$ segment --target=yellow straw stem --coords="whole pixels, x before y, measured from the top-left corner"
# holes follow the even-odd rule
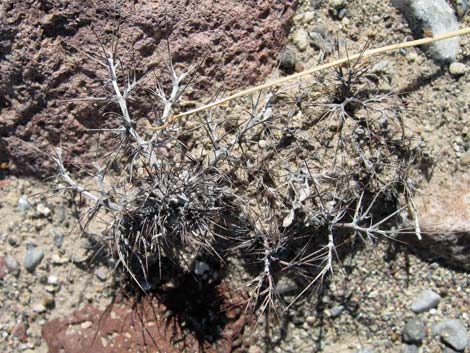
[[[273,81],[246,89],[214,102],[204,105],[170,117],[167,122],[167,123],[162,126],[152,128],[152,130],[159,130],[164,128],[174,121],[181,118],[218,106],[223,105],[232,100],[269,88],[280,85],[286,82],[292,81],[311,74],[320,71],[350,62],[359,58],[364,58],[383,53],[403,48],[413,47],[432,43],[438,41],[447,39],[458,36],[470,34],[470,27],[438,35],[431,37],[386,46],[369,50],[340,59],[336,60],[332,62],[316,66],[301,72],[277,79]]]

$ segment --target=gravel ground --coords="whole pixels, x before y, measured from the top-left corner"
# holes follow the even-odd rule
[[[470,329],[470,274],[432,262],[426,262],[399,243],[380,239],[374,244],[367,244],[337,264],[334,274],[318,288],[318,294],[294,306],[278,320],[271,319],[271,348],[261,338],[265,332],[264,320],[247,331],[244,346],[248,352],[357,352],[362,348],[378,352],[411,352],[413,348],[404,346],[402,335],[407,320],[418,317],[424,321],[426,334],[419,352],[445,352],[443,343],[432,333],[437,324],[448,319],[457,319]],[[47,320],[65,315],[87,303],[103,307],[110,302],[113,292],[110,269],[99,259],[86,261],[92,254],[85,239],[77,239],[77,226],[64,201],[47,191],[48,183],[10,178],[0,182],[0,275],[0,336],[0,350],[4,352],[47,352],[47,346],[41,338],[41,328]],[[371,65],[380,64],[377,70],[382,88],[410,92],[402,98],[408,109],[403,118],[408,129],[413,132],[416,145],[426,146],[435,163],[433,179],[450,180],[457,173],[468,173],[470,74],[449,73],[449,65],[438,66],[419,49],[412,48],[377,58]],[[303,1],[293,22],[290,49],[297,59],[286,66],[297,71],[315,64],[323,55],[310,41],[308,34],[313,30],[326,32],[331,40],[337,36],[345,42],[352,52],[359,50],[370,41],[374,47],[412,39],[412,34],[404,17],[387,2],[377,2],[373,0],[335,1]],[[432,290],[442,298],[436,307],[416,315],[410,308],[423,290]],[[31,273],[23,266],[29,243],[44,252],[44,256]],[[457,61],[469,67],[470,44],[469,38],[462,38]],[[243,275],[233,270],[232,279],[237,283]],[[460,19],[461,25],[470,25],[470,15]],[[30,203],[18,202],[24,194]],[[272,76],[280,76],[283,72],[277,71]],[[311,7],[318,2],[319,9]]]

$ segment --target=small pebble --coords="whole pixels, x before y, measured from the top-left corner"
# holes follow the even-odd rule
[[[37,212],[40,216],[47,217],[49,217],[50,216],[52,212],[51,209],[46,206],[42,204],[38,204],[37,209],[36,207]]]
[[[19,198],[18,203],[18,208],[21,213],[25,213],[30,210],[31,210],[32,207],[27,198],[25,195],[23,195]]]
[[[420,292],[417,297],[411,306],[411,310],[416,313],[420,313],[428,311],[433,308],[437,307],[441,299],[441,297],[435,292],[429,289]]]
[[[312,11],[308,11],[304,13],[303,20],[304,23],[308,23],[312,21],[314,18],[314,13]]]
[[[14,257],[9,254],[7,254],[4,259],[5,263],[6,266],[10,273],[15,274],[17,274],[19,271],[19,267],[18,263]]]
[[[460,76],[464,75],[467,71],[467,68],[465,64],[457,62],[453,62],[449,67],[449,71],[452,76]]]
[[[31,245],[28,245],[23,264],[26,270],[30,271],[28,272],[33,272],[40,263],[45,255],[43,250],[39,248],[34,245],[30,244]]]
[[[330,314],[331,318],[335,318],[341,315],[343,312],[345,308],[343,305],[339,305],[334,307],[330,310]]]
[[[265,149],[267,146],[268,145],[266,140],[261,140],[258,142],[258,146],[262,149]]]
[[[54,245],[58,248],[61,248],[63,244],[64,240],[64,237],[62,233],[61,232],[54,229],[52,229],[51,232],[50,232],[53,238]]]
[[[65,221],[66,211],[65,212],[65,207],[61,206],[60,206],[55,209],[55,213],[57,220],[57,222],[62,223]]]
[[[32,308],[34,312],[39,313],[43,313],[47,311],[47,308],[42,304],[34,304]]]
[[[47,285],[44,287],[46,291],[50,293],[54,293],[58,291],[59,288],[57,286],[51,285]]]
[[[414,52],[411,52],[406,55],[407,60],[411,62],[415,62],[419,59],[419,55],[418,54]]]
[[[42,306],[43,304],[46,308],[50,308],[54,306],[55,305],[55,301],[54,296],[50,293],[45,293],[42,298]]]
[[[98,268],[100,269],[96,269],[94,273],[97,278],[101,281],[105,282],[107,277],[107,273],[104,269]]]
[[[405,326],[403,330],[403,342],[410,344],[417,344],[421,343],[424,339],[426,334],[424,321],[418,317],[414,317],[406,322]]]
[[[197,275],[202,275],[210,271],[210,267],[209,266],[206,262],[202,261],[198,261],[195,265],[194,272]]]
[[[57,285],[59,282],[58,277],[53,275],[49,275],[47,279],[47,283],[51,285]]]
[[[304,29],[300,29],[295,32],[293,39],[293,42],[300,51],[305,51],[309,45],[309,39],[308,34]]]
[[[338,12],[338,19],[343,20],[345,18],[346,18],[347,13],[348,13],[346,9],[344,8],[339,11]]]
[[[434,334],[438,334],[443,342],[448,345],[452,348],[458,351],[462,351],[466,348],[467,344],[467,333],[466,328],[461,320],[449,319],[451,320],[446,320],[434,326],[433,331]]]
[[[91,327],[92,326],[92,322],[90,321],[84,321],[86,322],[82,322],[80,326],[81,326],[82,329],[87,329]]]
[[[291,49],[287,48],[280,53],[279,58],[279,67],[287,71],[293,71],[295,68],[296,62],[296,58],[295,54]]]
[[[340,9],[344,7],[346,3],[346,1],[344,0],[329,0],[329,4],[332,8],[336,9]]]
[[[57,254],[53,254],[51,257],[51,259],[52,263],[56,265],[60,265],[64,264],[68,262],[68,259]]]

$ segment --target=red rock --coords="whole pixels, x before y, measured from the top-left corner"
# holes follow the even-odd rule
[[[455,175],[449,180],[445,181],[433,180],[423,189],[415,199],[416,206],[418,211],[418,217],[423,235],[422,241],[417,240],[415,234],[403,235],[399,238],[417,248],[422,256],[440,260],[452,266],[468,270],[470,266],[470,176],[465,174]]]
[[[53,165],[45,156],[21,140],[32,142],[37,146],[62,144],[71,154],[82,155],[88,151],[90,142],[87,129],[102,126],[105,120],[92,102],[69,101],[75,99],[104,94],[100,89],[103,79],[107,79],[107,72],[83,53],[100,54],[96,33],[107,47],[114,41],[110,35],[122,21],[119,30],[123,65],[134,63],[142,73],[155,68],[158,76],[166,66],[167,55],[166,44],[168,39],[171,49],[173,61],[186,68],[204,58],[192,83],[193,90],[190,99],[210,96],[222,87],[231,90],[263,80],[276,64],[278,51],[285,45],[290,20],[294,12],[296,0],[165,0],[123,1],[117,9],[114,2],[84,0],[80,1],[47,0],[41,1],[24,1],[4,0],[2,4],[2,15],[0,19],[0,117],[0,150],[7,150],[10,156],[12,173],[26,175],[38,175],[51,171]],[[134,116],[148,117],[152,112],[154,100],[142,95],[136,95]],[[148,79],[148,88],[155,84]]]
[[[49,348],[49,353],[103,353],[154,352],[179,353],[187,346],[197,352],[200,342],[192,335],[182,330],[176,319],[172,318],[164,305],[158,303],[156,299],[147,299],[136,304],[128,300],[113,304],[103,310],[90,304],[66,316],[52,320],[44,325],[42,335]],[[219,339],[212,343],[204,342],[201,347],[206,353],[225,352],[233,352],[240,344],[239,339],[242,334],[247,318],[244,314],[240,298],[224,296],[222,308],[230,313],[230,317]]]
[[[16,324],[12,331],[12,335],[18,338],[21,342],[25,343],[27,341],[27,337],[26,335],[27,331],[25,326],[24,324],[20,322],[21,323]]]

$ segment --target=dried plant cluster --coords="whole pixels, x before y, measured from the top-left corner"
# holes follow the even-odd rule
[[[273,89],[239,101],[235,107],[218,106],[183,120],[173,120],[172,116],[178,111],[185,89],[195,70],[179,74],[170,61],[171,87],[166,91],[157,79],[152,92],[159,106],[154,117],[133,116],[130,103],[151,80],[150,75],[139,77],[124,67],[116,49],[109,51],[104,49],[92,57],[107,69],[108,75],[101,97],[118,108],[110,125],[100,132],[116,140],[119,147],[113,150],[103,150],[90,173],[96,182],[92,188],[82,186],[69,174],[59,151],[54,158],[58,166],[60,183],[73,192],[89,199],[83,230],[106,249],[105,253],[116,263],[116,275],[146,293],[171,284],[179,274],[191,273],[202,283],[214,280],[224,268],[230,271],[230,264],[241,265],[251,278],[244,289],[250,294],[249,306],[262,311],[292,304],[285,301],[284,293],[294,291],[294,299],[302,298],[333,270],[333,263],[357,241],[367,242],[379,237],[393,236],[392,220],[406,205],[413,215],[413,187],[409,177],[419,162],[420,152],[412,149],[400,117],[400,98],[377,88],[379,79],[360,58],[295,86]],[[92,235],[87,226],[93,222],[106,222],[105,231]],[[285,277],[297,284],[290,288],[279,285]]]

